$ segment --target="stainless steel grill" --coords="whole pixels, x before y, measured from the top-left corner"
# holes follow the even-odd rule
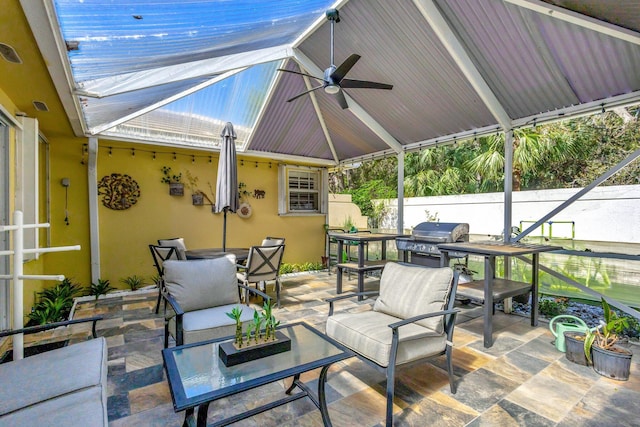
[[[397,249],[403,252],[403,261],[428,266],[435,267],[440,266],[441,258],[446,256],[445,265],[448,265],[449,259],[462,258],[467,255],[462,253],[451,252],[447,255],[443,254],[436,246],[441,243],[466,242],[469,240],[469,225],[464,223],[424,222],[419,224],[413,229],[411,237],[405,238],[397,238],[396,243]]]

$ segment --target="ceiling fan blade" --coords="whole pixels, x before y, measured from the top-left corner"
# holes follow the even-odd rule
[[[298,98],[311,92],[321,88],[325,86],[323,85],[321,85],[301,93],[287,100],[287,102],[290,102]]]
[[[352,54],[341,64],[337,67],[335,71],[331,74],[331,78],[334,82],[339,83],[361,57],[356,54]]]
[[[335,94],[335,96],[338,102],[342,109],[348,109],[349,107],[343,92],[341,89],[340,91]]]
[[[393,87],[393,85],[375,82],[358,80],[344,79],[340,82],[340,86],[344,88],[363,88],[382,89],[391,90]]]
[[[296,71],[285,69],[276,69],[279,71],[291,73],[309,77],[317,80],[322,81],[323,79],[312,75]]]

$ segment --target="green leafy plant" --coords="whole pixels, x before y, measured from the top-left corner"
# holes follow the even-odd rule
[[[120,282],[129,286],[132,291],[135,291],[139,289],[145,285],[145,283],[144,278],[136,275],[132,275],[122,279],[120,279]]]
[[[235,338],[234,342],[238,348],[241,348],[243,343],[243,339],[242,324],[241,320],[242,310],[239,306],[235,306],[230,312],[225,313],[228,317],[235,321],[236,325]]]
[[[565,313],[568,307],[568,299],[563,297],[556,298],[544,298],[540,300],[539,307],[539,313],[549,318],[557,316],[561,314]]]
[[[254,344],[258,344],[260,339],[262,338],[262,329],[263,319],[261,315],[256,311],[254,312],[253,325],[253,329],[255,330],[254,335]]]
[[[584,350],[587,359],[591,364],[591,351],[593,344],[605,350],[610,350],[617,342],[620,335],[624,329],[629,327],[629,323],[627,317],[621,317],[614,311],[610,307],[603,297],[601,301],[603,309],[604,323],[594,331],[588,330],[585,337]]]
[[[163,176],[160,182],[168,184],[173,183],[177,183],[181,182],[182,177],[182,173],[174,174],[172,174],[171,169],[171,167],[165,166],[164,165],[161,169]]]
[[[275,331],[280,322],[276,320],[275,316],[272,313],[272,304],[271,300],[264,301],[263,308],[262,318],[265,325],[265,341],[275,340]]]
[[[51,288],[46,289],[38,293],[39,299],[38,303],[34,306],[28,316],[32,322],[39,324],[44,324],[62,321],[67,319],[73,306],[73,299],[83,293],[83,289],[80,285],[72,283],[70,279],[66,278],[62,282]]]
[[[95,296],[96,301],[100,295],[105,295],[109,292],[115,290],[115,288],[111,286],[109,280],[105,279],[98,279],[98,283],[92,283],[89,288],[89,294]]]

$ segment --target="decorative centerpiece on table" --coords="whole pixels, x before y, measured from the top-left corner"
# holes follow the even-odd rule
[[[265,301],[262,313],[254,312],[253,321],[247,324],[246,333],[243,329],[241,318],[242,312],[242,308],[239,306],[234,307],[231,312],[225,314],[236,322],[235,340],[221,343],[219,347],[219,356],[226,366],[231,366],[291,350],[291,339],[276,329],[280,323],[272,313],[272,305],[271,301]]]

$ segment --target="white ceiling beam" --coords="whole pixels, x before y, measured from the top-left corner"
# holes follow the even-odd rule
[[[505,2],[557,19],[595,31],[605,35],[638,45],[640,45],[640,33],[609,23],[566,9],[538,0],[504,0]]]
[[[511,119],[504,108],[501,104],[472,61],[464,47],[455,34],[443,16],[441,12],[432,0],[414,0],[414,3],[436,34],[463,73],[494,117],[503,128],[507,130],[511,128]]]
[[[225,73],[207,81],[165,99],[113,121],[112,122],[92,127],[89,131],[91,135],[96,135],[104,131],[112,128],[120,124],[133,119],[170,103],[184,97],[189,95],[225,79],[245,70],[247,67]]]
[[[63,39],[55,14],[55,7],[52,0],[35,1],[31,0],[19,0],[43,59],[46,65],[64,109],[76,136],[81,136],[87,134],[87,129],[83,119],[82,110],[78,99],[70,90],[75,86],[70,65],[67,59],[66,45]]]
[[[640,91],[636,91],[629,93],[611,97],[604,99],[558,109],[514,120],[513,123],[513,128],[529,127],[535,125],[543,124],[591,114],[604,110],[611,110],[615,108],[632,106],[640,104]]]
[[[336,151],[331,137],[327,127],[323,116],[318,104],[317,99],[315,92],[310,92],[309,95],[311,101],[318,119],[325,138],[333,157],[336,164],[340,163],[339,162],[339,158]],[[313,87],[310,82],[308,77],[302,76],[307,90],[311,90]]]
[[[349,110],[366,126],[380,138],[397,153],[403,150],[402,145],[382,126],[376,121],[357,103],[349,96],[345,92],[344,94],[349,106]],[[321,76],[325,73],[319,67],[298,49],[293,49],[294,55],[294,59],[309,73],[313,75]]]
[[[288,44],[259,50],[247,52],[241,52],[236,54],[168,66],[163,66],[153,69],[116,75],[82,82],[80,87],[75,91],[79,95],[100,98],[165,84],[202,77],[210,77],[231,71],[236,69],[249,67],[255,65],[284,59],[292,56],[292,51]]]

